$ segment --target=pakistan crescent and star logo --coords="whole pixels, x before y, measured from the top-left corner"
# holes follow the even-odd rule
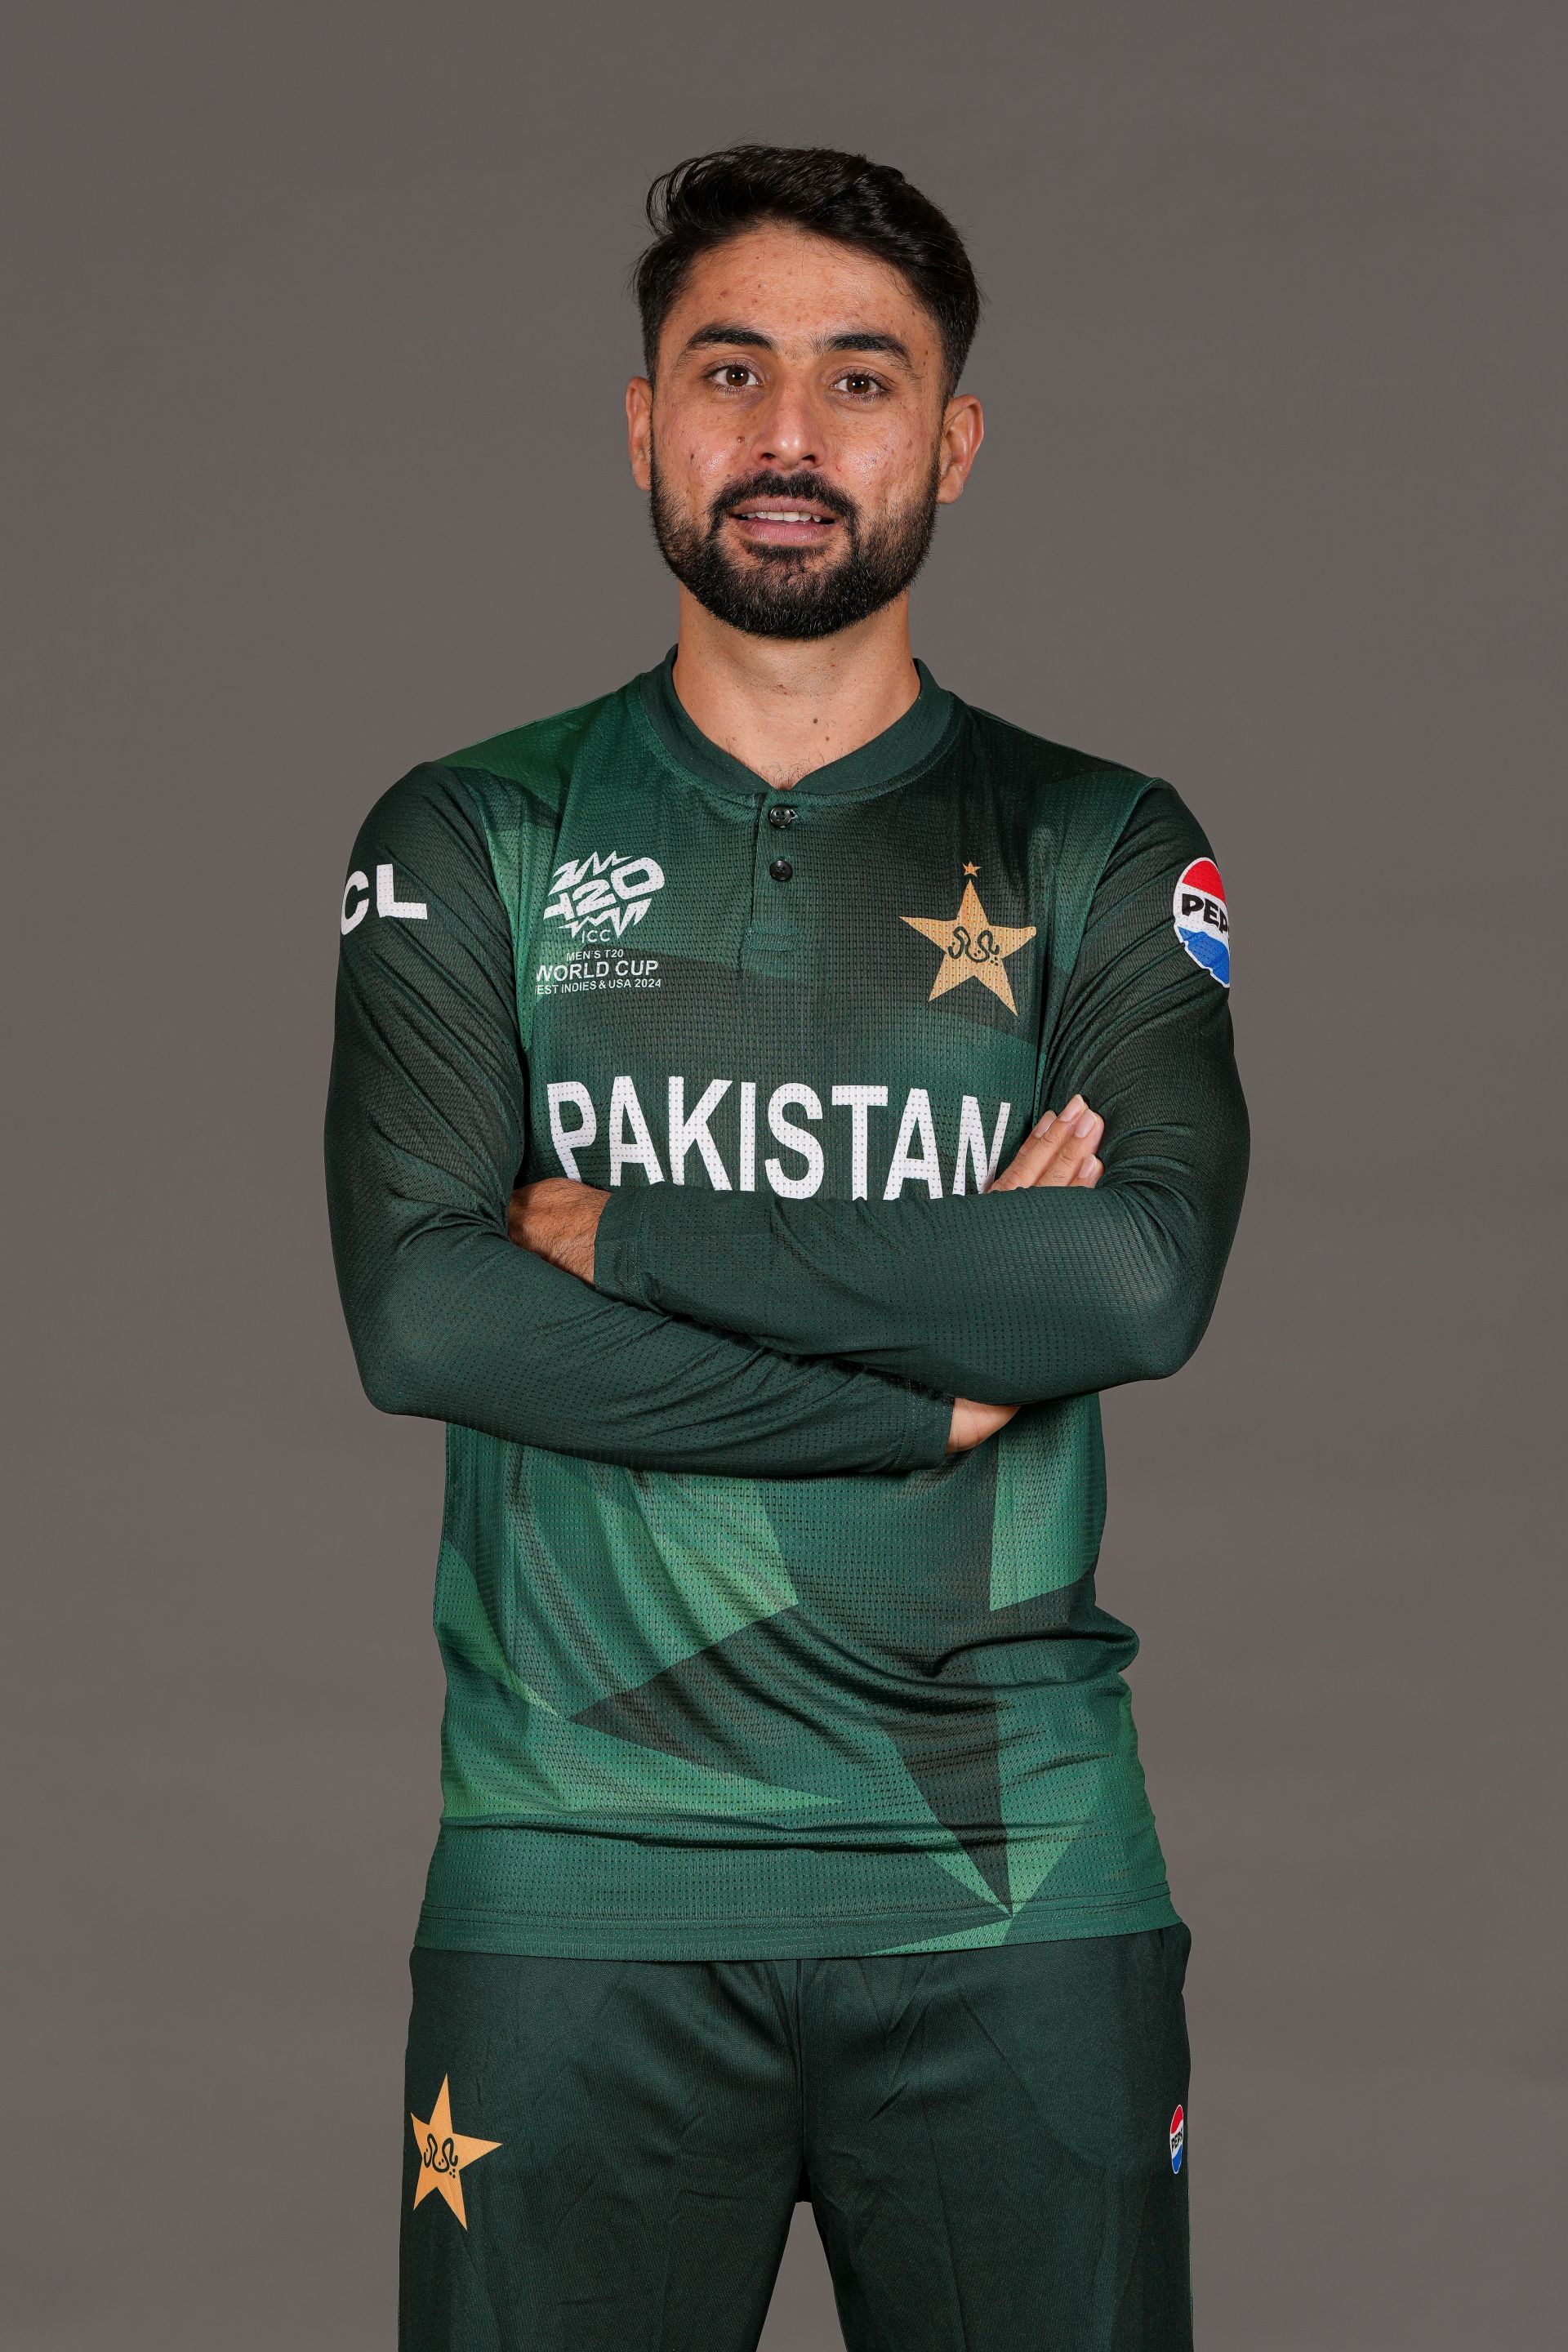
[[[900,918],[941,949],[943,956],[927,1001],[932,1001],[972,978],[977,979],[1014,1013],[1017,1009],[1004,962],[1036,935],[1036,927],[992,924],[985,914],[973,880],[979,866],[966,861],[963,869],[966,879],[958,911],[952,919],[940,919],[906,915]]]
[[[448,2077],[444,2078],[430,2117],[426,2121],[410,2114],[419,2156],[420,2170],[413,2201],[415,2209],[432,2190],[440,2194],[465,2229],[468,2225],[461,2183],[461,2171],[500,2147],[500,2143],[456,2133],[452,2126]]]

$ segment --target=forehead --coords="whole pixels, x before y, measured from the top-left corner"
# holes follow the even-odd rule
[[[660,340],[667,356],[679,352],[690,335],[710,322],[760,331],[781,351],[806,352],[831,338],[860,331],[892,333],[907,345],[921,374],[940,358],[940,334],[934,320],[900,269],[868,251],[783,224],[766,224],[745,231],[700,256],[692,265],[665,322]]]

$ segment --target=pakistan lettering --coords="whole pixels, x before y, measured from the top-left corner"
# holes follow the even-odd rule
[[[619,1186],[624,1168],[637,1167],[648,1182],[685,1183],[687,1160],[695,1152],[712,1189],[754,1192],[758,1187],[759,1111],[764,1133],[790,1157],[770,1152],[761,1165],[768,1186],[781,1197],[807,1198],[823,1188],[830,1154],[848,1160],[849,1198],[868,1197],[873,1151],[879,1164],[892,1138],[880,1198],[896,1200],[906,1184],[923,1184],[932,1199],[944,1194],[944,1163],[928,1089],[910,1088],[895,1129],[871,1115],[890,1109],[885,1084],[835,1084],[829,1091],[830,1109],[848,1116],[829,1120],[819,1092],[802,1081],[776,1085],[761,1103],[755,1080],[711,1079],[689,1108],[685,1077],[672,1075],[668,1078],[662,1155],[631,1076],[613,1080],[605,1123],[609,1186]],[[961,1100],[948,1188],[952,1194],[984,1191],[998,1167],[1012,1105],[1001,1102],[987,1138],[979,1100],[967,1094]],[[578,1080],[550,1082],[546,1090],[551,1137],[566,1176],[582,1181],[577,1158],[599,1141],[602,1120],[588,1087]]]
[[[554,869],[550,887],[554,895],[542,910],[542,921],[563,921],[574,938],[594,944],[609,944],[645,916],[652,895],[664,886],[662,867],[650,857],[627,858],[616,851],[565,860]]]

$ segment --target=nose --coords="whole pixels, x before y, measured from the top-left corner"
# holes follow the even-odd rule
[[[783,379],[776,386],[772,399],[755,419],[753,454],[758,464],[786,471],[821,465],[823,439],[821,423],[806,386]]]

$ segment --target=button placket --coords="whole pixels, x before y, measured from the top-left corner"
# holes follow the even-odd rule
[[[775,801],[769,805],[767,814],[770,829],[787,831],[796,821],[799,813],[794,805]],[[787,883],[794,875],[794,865],[788,856],[779,856],[772,859],[767,869],[774,883]]]
[[[742,956],[742,964],[776,972],[793,968],[803,946],[798,888],[788,887],[795,877],[795,859],[780,854],[782,834],[795,849],[800,812],[787,802],[773,800],[760,810],[755,836],[755,857],[752,918]]]
[[[766,832],[757,827],[757,857],[766,856],[769,846],[776,852],[783,847],[777,835],[793,835],[800,811],[786,800],[771,800],[766,814]],[[795,860],[776,855],[766,859],[770,878],[776,882],[790,882],[795,873]],[[762,917],[762,922],[795,930],[795,915],[779,905],[774,894],[770,894],[776,910]]]

